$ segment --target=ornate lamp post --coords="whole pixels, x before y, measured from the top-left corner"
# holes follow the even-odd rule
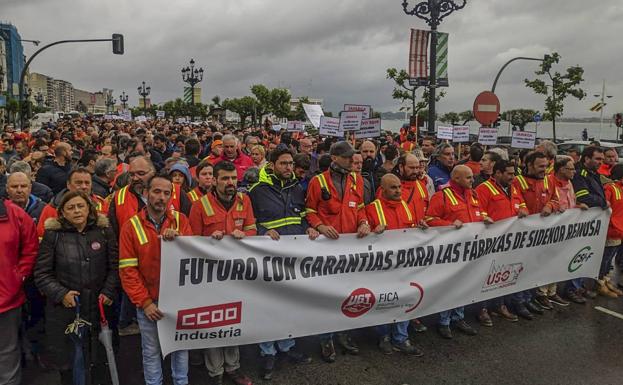
[[[143,98],[144,110],[145,115],[147,110],[146,99],[147,97],[150,93],[151,87],[147,86],[147,88],[145,82],[143,81],[141,86],[138,87],[138,91],[139,95]]]
[[[437,28],[444,18],[453,12],[462,9],[466,4],[466,0],[428,0],[417,3],[413,8],[409,9],[409,4],[407,0],[403,0],[402,4],[404,12],[408,15],[415,16],[425,21],[431,27],[430,40],[429,95],[428,124],[428,131],[433,133],[435,125],[435,93],[437,85],[436,76],[437,34]]]
[[[106,96],[106,100],[105,102],[107,109],[107,113],[111,113],[116,102],[112,95],[112,92],[108,92]]]
[[[191,57],[190,63],[190,67],[186,67],[181,69],[182,76],[182,80],[190,85],[191,89],[191,104],[193,105],[195,104],[194,95],[194,91],[195,85],[202,81],[203,77],[203,68],[196,69],[194,68],[195,62]]]
[[[129,97],[125,92],[124,90],[121,95],[120,94],[119,99],[122,104],[123,110],[126,110],[127,106],[127,102]]]

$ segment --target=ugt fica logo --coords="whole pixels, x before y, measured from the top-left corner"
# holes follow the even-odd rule
[[[350,318],[355,318],[363,315],[369,311],[374,305],[376,301],[375,296],[373,292],[366,288],[358,288],[351,293],[343,302],[341,308],[344,315]]]
[[[586,262],[593,256],[593,253],[590,246],[586,246],[576,253],[569,263],[568,268],[568,272],[572,273],[576,271]]]
[[[486,292],[500,288],[511,286],[516,284],[520,274],[524,269],[522,263],[503,264],[497,265],[496,264],[495,260],[493,260],[489,273],[483,287],[482,292]]]

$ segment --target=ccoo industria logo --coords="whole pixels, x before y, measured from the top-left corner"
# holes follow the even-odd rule
[[[572,273],[578,270],[586,262],[593,256],[593,253],[590,246],[586,246],[576,253],[570,261],[568,268],[568,272]]]
[[[502,264],[496,264],[495,259],[492,263],[489,273],[481,291],[486,292],[505,287],[511,286],[516,284],[520,274],[524,269],[522,263]]]

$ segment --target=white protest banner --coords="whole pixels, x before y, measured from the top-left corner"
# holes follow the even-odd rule
[[[147,121],[147,117],[143,115],[142,115],[135,117],[135,121],[139,122],[143,122]]]
[[[111,120],[115,118],[113,117],[116,115],[110,114],[105,114],[103,117],[103,119],[107,120]]]
[[[355,111],[359,111],[363,112],[362,120],[363,119],[369,119],[371,115],[371,106],[369,105],[362,105],[348,104],[344,104],[343,112],[344,111],[350,111],[348,112]]]
[[[355,234],[343,234],[337,241],[321,237],[312,242],[306,235],[282,237],[277,241],[258,236],[235,240],[230,235],[219,241],[211,237],[179,237],[174,241],[162,242],[159,307],[165,316],[157,324],[163,355],[177,350],[242,345],[365,327],[411,319],[545,285],[581,277],[596,277],[600,268],[611,211],[594,208],[586,211],[572,209],[547,217],[535,215],[520,219],[512,218],[492,224],[468,223],[458,230],[451,226],[425,229],[392,230],[358,239]]]
[[[287,131],[292,132],[304,131],[305,126],[304,122],[300,121],[288,121],[287,126]]]
[[[161,119],[165,118],[166,114],[165,111],[157,110],[156,113],[156,117],[160,119]]]
[[[478,143],[482,144],[483,145],[496,145],[497,143],[498,128],[481,127],[479,130]]]
[[[271,128],[272,128],[272,130],[277,132],[281,131],[282,127],[281,124],[273,124]]]
[[[452,139],[453,143],[462,143],[469,142],[469,136],[470,130],[469,126],[454,126],[453,129],[453,135]]]
[[[373,138],[381,136],[381,118],[374,118],[370,119],[361,119],[361,126],[360,130],[355,132],[355,138],[358,139]]]
[[[176,121],[178,123],[186,123],[187,121],[188,120],[184,117],[180,118],[177,118]]]
[[[122,117],[124,121],[132,121],[132,115],[131,110],[124,110],[120,112],[120,116]]]
[[[534,149],[536,138],[536,132],[517,131],[512,132],[512,139],[511,146],[512,148],[529,149]]]
[[[437,137],[438,139],[447,140],[452,140],[453,138],[453,127],[450,127],[440,126],[438,127],[437,128]]]
[[[307,117],[312,124],[316,128],[320,128],[320,118],[325,115],[320,105],[314,104],[308,104],[302,103],[302,105]]]
[[[355,111],[351,112],[345,111],[340,112],[340,131],[345,132],[356,131],[360,130],[363,113],[362,111]]]
[[[340,129],[340,119],[338,118],[329,117],[321,116],[320,119],[319,135],[341,137],[345,134]]]

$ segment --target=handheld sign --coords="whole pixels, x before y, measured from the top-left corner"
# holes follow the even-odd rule
[[[350,112],[355,111],[362,111],[363,113],[363,119],[369,119],[371,115],[371,106],[369,105],[362,105],[348,104],[344,104],[344,106],[343,110],[346,111]]]
[[[486,145],[496,145],[497,143],[498,130],[495,128],[481,127],[479,131],[478,142],[479,144]]]
[[[511,146],[512,148],[527,149],[534,149],[536,138],[536,132],[517,131],[512,132],[512,139]]]
[[[280,124],[273,124],[271,128],[272,128],[272,130],[277,132],[281,131],[282,127]]]
[[[303,131],[304,129],[304,122],[300,121],[288,121],[287,126],[287,131],[292,132],[296,132]]]
[[[344,132],[358,131],[360,129],[363,112],[361,111],[354,111],[352,112],[344,111],[340,113],[340,130]]]
[[[165,118],[166,114],[165,111],[158,110],[157,112],[156,110],[156,117],[160,119],[161,119]]]
[[[340,119],[338,118],[329,117],[321,116],[320,119],[319,130],[319,134],[326,136],[343,137],[343,133],[340,129]]]
[[[447,140],[452,140],[453,138],[453,127],[450,127],[440,126],[438,127],[437,128],[437,137],[438,139]]]
[[[453,129],[453,136],[452,141],[455,143],[464,143],[469,142],[469,126],[454,126]]]
[[[381,118],[374,118],[372,119],[363,119],[361,122],[361,126],[360,130],[355,132],[355,139],[375,138],[381,136]]]
[[[316,128],[320,128],[320,117],[324,116],[321,106],[316,104],[303,104],[302,105],[307,117],[312,124]]]

